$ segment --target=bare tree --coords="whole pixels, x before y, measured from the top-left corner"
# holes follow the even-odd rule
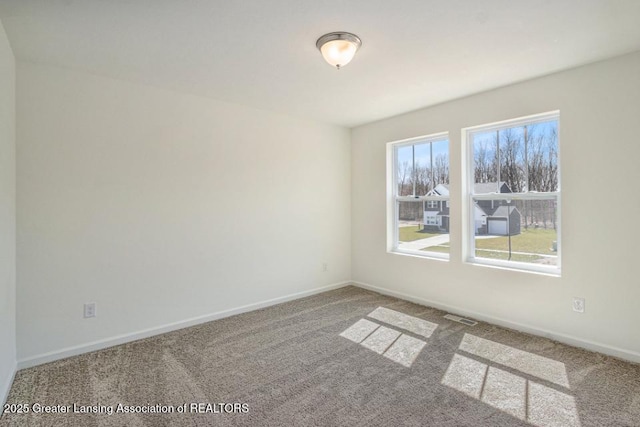
[[[441,153],[436,156],[433,163],[433,181],[432,185],[434,189],[437,184],[449,184],[449,160],[447,154]]]
[[[418,165],[416,168],[416,172],[415,176],[416,180],[416,195],[426,195],[430,191],[432,183],[431,182],[431,170],[429,166],[423,165]]]
[[[520,192],[524,191],[526,184],[524,156],[524,142],[520,135],[510,128],[500,132],[500,142],[499,146],[500,156],[500,180],[506,182],[512,192]]]
[[[544,132],[538,127],[532,126],[528,128],[527,149],[528,187],[529,191],[544,192],[553,192],[558,190],[557,135],[557,128],[551,127]],[[541,222],[543,227],[547,228],[547,222],[550,220],[554,229],[556,227],[555,210],[555,203],[552,201],[541,201],[539,202],[530,204],[530,208],[525,215],[525,220],[532,224],[537,224]]]
[[[474,156],[475,165],[474,178],[476,183],[480,183],[497,182],[497,174],[498,170],[497,165],[497,140],[495,137],[492,144],[495,148],[492,156],[487,147],[488,143],[486,141],[478,142],[476,146],[475,145]]]
[[[407,161],[403,161],[399,166],[397,170],[398,172],[398,181],[399,187],[398,191],[400,196],[410,195],[408,194],[412,193],[406,187],[407,184],[411,184],[412,168]]]

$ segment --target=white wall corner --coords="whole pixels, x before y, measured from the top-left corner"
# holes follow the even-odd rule
[[[15,376],[17,372],[17,364],[14,362],[13,366],[9,374],[5,380],[0,384],[0,401],[2,408],[7,401]]]

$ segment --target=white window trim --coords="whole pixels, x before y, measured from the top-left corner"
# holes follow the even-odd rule
[[[419,202],[420,201],[449,201],[450,196],[398,196],[398,191],[396,167],[397,163],[397,148],[404,146],[440,141],[445,139],[450,143],[449,132],[442,132],[440,133],[432,134],[390,142],[386,143],[387,149],[386,154],[387,166],[387,253],[416,256],[423,258],[449,261],[450,257],[450,253],[443,253],[403,249],[398,247],[399,233],[399,206],[398,202],[403,201]],[[449,160],[450,158],[450,146],[449,147]]]
[[[561,176],[560,140],[558,136],[558,192],[501,193],[473,194],[474,182],[474,153],[471,134],[480,130],[487,132],[506,129],[508,128],[545,122],[552,120],[558,120],[558,134],[560,134],[559,110],[545,113],[539,114],[504,121],[464,128],[460,131],[462,135],[463,185],[462,197],[463,215],[463,245],[462,249],[463,259],[466,263],[512,270],[545,274],[555,276],[561,276],[561,257],[562,253],[561,236]],[[553,198],[557,203],[557,265],[553,266],[511,261],[482,258],[475,256],[475,239],[474,206],[476,200],[548,200]]]

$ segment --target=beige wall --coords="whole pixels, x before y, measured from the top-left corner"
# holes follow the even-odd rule
[[[16,275],[15,271],[16,243],[16,235],[15,148],[15,63],[13,54],[1,22],[0,23],[0,403],[4,402],[15,370],[16,362],[16,337],[15,297]]]
[[[640,52],[484,93],[355,128],[352,133],[352,277],[355,281],[473,316],[640,361],[640,334],[637,327],[640,323],[640,277],[635,267],[640,239],[640,199],[638,195],[640,147],[636,126],[640,114]],[[469,265],[462,261],[461,128],[520,117],[560,109],[560,143],[562,190],[562,278]],[[445,262],[386,253],[385,143],[392,141],[444,131],[450,132],[451,174],[451,261]],[[579,314],[572,311],[573,296],[586,298],[586,313]]]
[[[123,336],[350,280],[350,135],[347,129],[68,70],[19,62],[17,70],[18,190],[18,359],[28,364],[87,349],[98,340],[116,341]],[[82,319],[83,303],[96,301],[98,318]],[[328,263],[328,272],[323,272],[322,263]]]

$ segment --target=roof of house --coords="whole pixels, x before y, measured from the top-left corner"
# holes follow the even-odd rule
[[[474,193],[477,194],[495,193],[498,187],[498,182],[488,182],[486,183],[474,183]],[[430,193],[429,195],[433,195],[434,191],[437,195],[448,196],[449,194],[449,184],[438,184]],[[500,181],[499,186],[501,193],[510,193],[512,192],[509,187],[504,181]]]
[[[432,190],[426,195],[434,195],[447,196],[449,195],[449,191],[448,184],[439,184]]]
[[[498,187],[500,189],[499,193],[510,193],[511,191],[508,185],[503,181],[499,182],[499,187],[497,182],[479,183],[474,183],[474,193],[476,194],[495,193]]]
[[[496,208],[495,211],[489,216],[496,217],[502,217],[506,218],[508,214],[508,212],[511,213],[515,210],[516,210],[516,206],[508,206],[502,205]]]

